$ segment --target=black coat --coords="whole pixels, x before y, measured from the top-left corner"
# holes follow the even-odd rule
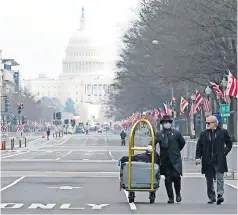
[[[173,167],[179,175],[182,175],[182,162],[181,155],[180,151],[184,148],[186,142],[185,141],[185,140],[180,132],[174,129],[171,129],[168,136],[168,146],[167,151],[169,158],[170,161]],[[163,132],[161,131],[157,132],[156,131],[155,140],[155,144],[159,143],[160,147],[161,166],[161,174],[164,174],[162,170],[164,165],[162,159],[164,150],[162,150],[161,145],[164,137],[163,136]]]
[[[124,132],[122,132],[120,133],[121,139],[125,139],[126,137],[126,133]]]
[[[216,144],[217,154],[217,160],[218,172],[223,173],[228,171],[227,161],[226,157],[232,148],[233,143],[232,143],[231,139],[227,130],[219,127],[217,127],[216,132],[216,136],[214,139],[214,144]],[[201,134],[198,140],[196,148],[196,159],[201,159],[202,169],[202,174],[206,173],[208,169],[208,162],[210,154],[209,147],[208,147],[210,139],[209,130],[204,130]]]

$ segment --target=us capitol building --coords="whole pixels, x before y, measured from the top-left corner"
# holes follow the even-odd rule
[[[82,8],[82,13],[80,21],[80,26],[70,39],[65,52],[65,57],[62,62],[63,66],[62,70],[63,70],[58,79],[51,79],[46,77],[46,75],[42,74],[36,79],[27,80],[23,80],[24,86],[27,89],[34,95],[38,96],[39,98],[45,96],[58,98],[64,105],[68,97],[70,98],[75,102],[80,114],[80,120],[84,122],[95,119],[101,123],[105,121],[103,107],[103,103],[108,97],[110,90],[110,85],[113,80],[113,63],[103,43],[97,41],[89,35],[96,35],[98,34],[90,32],[85,25],[85,21],[84,8]]]

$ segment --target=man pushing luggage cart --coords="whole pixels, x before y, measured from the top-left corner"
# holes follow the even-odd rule
[[[154,203],[155,199],[155,191],[159,188],[160,178],[160,167],[159,169],[160,161],[159,156],[155,149],[155,139],[154,135],[153,128],[149,121],[144,119],[141,119],[136,122],[132,128],[129,141],[129,156],[125,156],[120,159],[121,170],[120,173],[120,188],[127,190],[128,194],[129,202],[134,202],[135,196],[135,191],[145,191],[149,192],[150,203]],[[141,123],[147,124],[151,131],[152,137],[151,145],[147,147],[134,147],[134,139],[135,131],[137,127]],[[134,155],[134,151],[146,151],[140,154]]]

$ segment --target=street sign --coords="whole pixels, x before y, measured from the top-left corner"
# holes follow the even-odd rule
[[[7,127],[3,125],[1,127],[1,132],[6,132],[7,131]]]
[[[7,141],[8,133],[6,132],[1,132],[1,140],[3,141]]]
[[[230,116],[230,105],[228,104],[221,104],[220,107],[220,112],[221,116]]]
[[[222,124],[228,124],[228,117],[222,117]]]
[[[24,126],[20,124],[18,125],[17,126],[17,130],[18,132],[22,132],[24,128]]]
[[[213,113],[214,117],[215,115],[217,119],[220,124],[222,120],[221,114],[219,112],[217,113]]]

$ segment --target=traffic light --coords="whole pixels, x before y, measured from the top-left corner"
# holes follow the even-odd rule
[[[75,120],[73,120],[75,119],[71,120],[71,126],[74,127],[75,125]]]
[[[20,115],[22,108],[23,110],[23,103],[18,103],[18,112]]]
[[[57,120],[61,120],[61,112],[57,112],[56,114],[56,118]]]
[[[17,120],[18,122],[17,117],[14,117],[12,120],[13,124],[16,125],[17,125]]]
[[[9,100],[6,96],[5,101],[5,112],[8,112],[9,110]]]
[[[56,113],[53,113],[53,120],[56,120]]]
[[[26,124],[26,117],[24,116],[22,116],[22,125],[25,124]]]

